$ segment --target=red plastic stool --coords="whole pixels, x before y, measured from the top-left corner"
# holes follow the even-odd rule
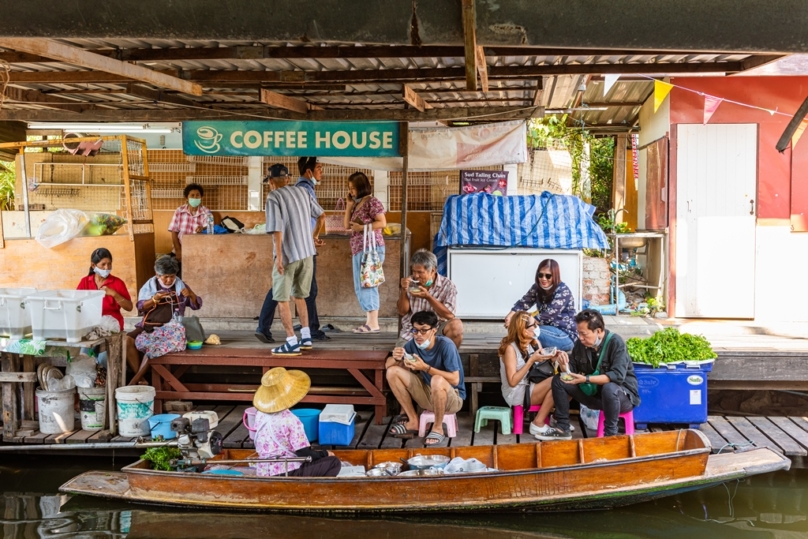
[[[619,418],[623,418],[625,422],[625,435],[633,435],[635,431],[635,427],[633,415],[633,410],[628,412],[619,414]],[[597,431],[597,437],[604,437],[605,423],[605,414],[600,410]]]
[[[523,430],[524,412],[524,407],[520,405],[513,406],[513,420],[514,426],[513,430],[514,434],[522,434]],[[538,412],[542,406],[538,405],[533,405],[529,408],[528,412]],[[549,426],[550,420],[549,414],[545,420],[545,424]]]

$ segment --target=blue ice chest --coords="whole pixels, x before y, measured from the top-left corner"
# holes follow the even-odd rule
[[[649,423],[683,424],[695,429],[707,421],[707,374],[712,370],[713,362],[708,362],[693,362],[689,364],[664,365],[658,368],[643,364],[634,363],[634,369],[637,377],[641,403],[634,411],[635,428],[644,430]]]
[[[351,416],[350,424],[328,421],[320,421],[319,426],[319,445],[325,445],[346,446],[350,445],[354,437],[355,431],[356,413]]]

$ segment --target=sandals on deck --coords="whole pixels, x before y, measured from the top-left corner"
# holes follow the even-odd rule
[[[445,431],[448,429],[445,423],[441,425],[445,433],[438,433],[433,430],[427,436],[424,441],[425,447],[447,447],[449,442],[448,436],[446,436]]]
[[[380,333],[380,329],[373,330],[366,324],[363,325],[355,328],[351,331],[355,334],[376,334]]]
[[[414,438],[418,433],[417,429],[409,430],[404,423],[394,423],[387,433],[394,438],[410,439]]]

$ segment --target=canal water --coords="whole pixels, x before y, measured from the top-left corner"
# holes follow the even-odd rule
[[[110,458],[40,457],[10,457],[3,455],[0,459],[0,525],[4,539],[74,538],[181,539],[246,539],[389,538],[450,539],[538,538],[542,537],[624,539],[634,538],[727,539],[808,538],[808,470],[795,470],[751,478],[744,481],[612,511],[557,514],[444,515],[391,518],[331,518],[163,509],[57,494],[58,487],[73,476],[91,469],[116,470],[131,461]]]

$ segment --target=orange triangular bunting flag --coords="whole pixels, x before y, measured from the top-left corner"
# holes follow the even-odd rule
[[[715,112],[719,106],[723,102],[723,98],[715,97],[716,96],[705,95],[704,103],[703,120],[703,124],[708,123],[710,119]]]
[[[672,89],[674,85],[658,80],[654,80],[654,112],[656,112],[661,105]]]
[[[800,139],[803,133],[808,125],[808,120],[803,119],[800,124],[792,136],[791,141],[792,152],[795,147]]]

